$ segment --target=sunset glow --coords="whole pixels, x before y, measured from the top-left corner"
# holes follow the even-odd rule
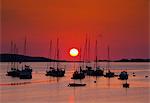
[[[70,55],[74,57],[78,55],[79,53],[77,49],[75,48],[74,48],[70,50]]]
[[[81,47],[82,51],[85,52],[83,47],[84,47],[86,35],[91,39],[91,49],[90,54],[91,58],[94,59],[94,51],[92,47],[94,47],[94,42],[96,38],[99,42],[98,53],[98,58],[103,59],[107,59],[107,45],[110,45],[111,49],[111,59],[134,58],[149,58],[149,39],[148,13],[148,0],[70,0],[33,0],[2,0],[1,15],[2,20],[1,47],[1,53],[10,53],[10,42],[15,41],[19,50],[19,54],[23,54],[24,37],[27,36],[27,47],[28,45],[27,55],[47,57],[47,49],[49,46],[49,39],[54,40],[58,37],[60,40],[60,57],[66,60],[70,60],[74,59],[68,54],[68,48],[73,46],[77,47]],[[54,47],[56,47],[55,40],[53,43]]]

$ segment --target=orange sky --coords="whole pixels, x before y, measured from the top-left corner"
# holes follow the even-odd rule
[[[111,59],[128,58],[148,58],[148,53],[149,42],[148,38],[149,33],[148,28],[148,0],[2,0],[1,4],[2,30],[1,34],[2,40],[2,47],[1,52],[8,52],[10,48],[10,41],[12,40],[16,42],[21,54],[22,53],[23,43],[25,35],[27,35],[28,41],[28,51],[29,55],[38,56],[48,56],[49,41],[52,39],[55,43],[58,36],[60,38],[61,58],[65,59],[70,60],[71,58],[69,54],[69,48],[75,47],[80,48],[83,44],[85,40],[85,36],[87,32],[91,40],[93,48],[94,48],[94,42],[97,37],[99,45],[99,56],[101,59],[105,59],[107,54],[106,49],[107,45],[110,45],[111,51]],[[93,54],[93,49],[91,54]]]

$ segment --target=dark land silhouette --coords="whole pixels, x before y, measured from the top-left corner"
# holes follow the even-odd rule
[[[82,61],[75,61],[61,60],[57,60],[51,59],[44,57],[38,57],[28,56],[17,54],[8,54],[4,53],[6,54],[0,54],[0,62],[84,62]],[[136,58],[138,59],[126,59],[114,60],[110,60],[110,62],[150,62],[150,59],[140,59]],[[98,60],[98,62],[108,62],[108,60]]]
[[[22,55],[16,54],[0,54],[0,62],[54,62],[59,60],[54,60],[42,57],[35,57]]]

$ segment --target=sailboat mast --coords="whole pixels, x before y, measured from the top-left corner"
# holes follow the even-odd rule
[[[59,38],[57,38],[57,60],[59,59]],[[59,63],[57,62],[57,68],[58,70]]]
[[[13,51],[13,42],[11,41],[10,47],[11,45],[10,50],[10,54],[14,54],[12,53]]]
[[[11,40],[11,52],[10,50],[11,54],[13,54],[13,42]],[[11,57],[11,69],[13,65],[12,59],[13,61],[12,55],[11,55],[10,59]]]
[[[14,44],[13,50],[14,54],[16,54],[16,44]],[[16,60],[16,56],[14,55],[14,69],[16,65],[15,60]]]
[[[89,37],[88,44],[88,60],[90,63],[90,39]]]
[[[82,60],[81,49],[81,47],[79,50],[80,52],[79,56],[80,54],[79,58],[81,62]]]
[[[108,51],[108,72],[110,68],[110,50],[109,46],[107,47]]]
[[[25,36],[24,42],[23,55],[25,55],[26,57],[27,53],[27,37]],[[22,69],[23,69],[23,63],[22,65]],[[25,59],[22,61],[25,62],[25,60]],[[24,63],[24,64],[25,65],[27,64]]]
[[[19,51],[17,47],[16,48],[16,53],[18,56]],[[18,68],[18,61],[17,59],[17,65],[16,63],[17,66],[17,70]]]
[[[87,56],[87,35],[86,33],[86,38],[84,46],[83,59],[83,68],[84,68]]]
[[[51,60],[52,48],[52,40],[50,40],[49,53],[49,57]]]
[[[51,57],[52,55],[52,40],[50,40],[49,49],[49,59],[53,58]],[[51,63],[50,61],[50,65],[51,67]]]
[[[96,39],[95,48],[95,65],[97,68],[97,41]]]
[[[24,47],[24,53],[23,51],[24,55],[26,55],[27,43],[27,39],[25,35]]]

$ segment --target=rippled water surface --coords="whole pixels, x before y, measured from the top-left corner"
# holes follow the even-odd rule
[[[150,64],[148,63],[111,63],[111,71],[115,72],[117,74],[123,70],[127,70],[129,74],[129,78],[127,82],[130,84],[130,88],[126,88],[128,89],[122,87],[122,83],[126,83],[123,81],[118,80],[118,77],[110,78],[110,79],[103,77],[97,77],[99,78],[86,76],[87,77],[83,80],[77,80],[75,81],[70,79],[74,71],[74,67],[74,63],[60,63],[59,65],[62,67],[66,68],[66,72],[65,77],[59,78],[57,78],[45,76],[45,73],[47,69],[47,64],[49,63],[26,63],[26,64],[31,66],[33,70],[32,77],[34,77],[30,80],[21,80],[18,78],[14,78],[6,76],[7,69],[8,70],[10,70],[10,63],[0,63],[0,103],[150,103],[149,97],[150,97]],[[71,82],[81,83],[85,83],[88,84],[84,87],[70,87],[66,86]],[[107,63],[98,63],[101,67],[105,68],[107,67]],[[76,63],[75,68],[79,68],[78,67],[83,64]],[[134,78],[132,75],[134,71],[136,75]],[[98,82],[94,83],[95,79]],[[145,78],[145,76],[149,76],[148,78]],[[19,65],[20,69],[22,65]],[[51,63],[52,65],[55,64]]]

